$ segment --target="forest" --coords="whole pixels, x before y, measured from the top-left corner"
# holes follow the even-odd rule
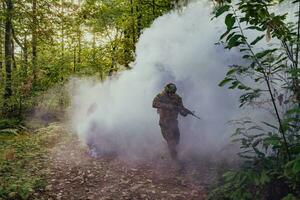
[[[172,1],[95,1],[83,1],[1,1],[1,8],[0,60],[1,78],[1,94],[2,116],[20,118],[32,108],[36,102],[35,97],[57,84],[64,84],[70,76],[75,75],[82,76],[95,75],[101,79],[110,76],[121,68],[130,69],[129,65],[134,59],[135,44],[140,36],[142,29],[148,27],[155,18],[172,9],[174,5]]]
[[[144,199],[251,200],[255,199],[270,200],[300,200],[300,86],[300,0],[294,0],[124,0],[0,0],[0,200],[17,200]],[[233,124],[224,146],[216,142],[220,149],[229,148],[234,153],[213,149],[200,151],[198,147],[181,152],[182,162],[174,162],[163,145],[147,149],[155,131],[147,126],[160,127],[151,117],[140,117],[152,111],[140,110],[163,85],[171,81],[179,82],[178,92],[183,91],[183,102],[190,89],[208,90],[207,94],[216,93],[203,83],[211,83],[207,79],[218,79],[214,85],[225,93],[236,92],[238,99],[233,104],[240,109],[247,109],[248,116],[230,121],[232,116],[223,109],[219,111],[225,120]],[[201,120],[183,124],[180,128],[196,133],[201,126],[208,130],[220,122],[212,117],[212,126],[206,119],[209,114],[199,111]],[[206,69],[199,66],[186,67],[180,64],[180,56],[185,60],[207,59],[206,64],[219,66],[221,71],[198,77],[198,72],[205,74]],[[186,98],[189,105],[201,109],[205,107],[214,108],[213,102],[198,107]],[[204,56],[203,51],[210,55],[210,48],[214,48],[214,61]],[[190,47],[201,43],[192,40],[207,41],[211,46]],[[209,26],[217,25],[218,31],[212,32]],[[163,29],[170,29],[170,35],[163,35]],[[195,95],[195,102],[206,100]],[[159,63],[173,63],[174,68]],[[124,134],[110,134],[110,132],[123,131]],[[201,137],[203,145],[206,139],[213,136]],[[163,49],[156,55],[154,49]],[[257,114],[257,110],[264,111],[262,115]],[[180,131],[184,141],[185,131]],[[164,140],[159,134],[155,139]],[[221,73],[222,79],[214,78]],[[176,46],[182,54],[178,56]],[[179,124],[185,119],[178,118]],[[216,34],[216,42],[211,39]],[[224,102],[224,107],[232,105]],[[89,133],[98,134],[97,138]],[[230,64],[224,64],[231,58]],[[139,127],[144,123],[146,128]]]

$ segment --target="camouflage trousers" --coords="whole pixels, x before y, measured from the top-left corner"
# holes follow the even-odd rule
[[[159,126],[160,124],[162,134],[164,138],[167,142],[170,154],[172,158],[173,159],[177,159],[177,152],[176,148],[179,143],[180,139],[180,132],[178,126],[178,121],[175,119],[170,120],[160,120]]]

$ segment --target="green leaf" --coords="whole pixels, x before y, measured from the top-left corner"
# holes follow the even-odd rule
[[[238,46],[243,43],[241,41],[240,39],[244,37],[241,35],[234,35],[234,36],[230,38],[228,42],[228,46],[226,46],[230,49],[234,47]]]
[[[247,48],[243,48],[239,50],[241,51],[239,52],[249,51],[251,50]]]
[[[236,33],[237,32],[233,32],[231,33],[227,36],[226,41],[229,41]]]
[[[218,86],[222,87],[228,83],[229,82],[233,80],[232,78],[226,78],[218,84],[220,85]]]
[[[227,30],[224,34],[221,35],[220,40],[222,40],[225,36],[229,34],[231,30]]]
[[[215,17],[218,17],[224,13],[228,11],[229,11],[230,7],[229,5],[226,5],[222,6],[218,9],[217,10],[215,13]]]
[[[252,89],[243,84],[240,84],[238,87],[238,89],[243,90],[249,90]]]
[[[257,140],[252,143],[252,147],[256,147],[258,145],[263,141],[261,140],[263,139],[259,138]]]
[[[294,174],[298,174],[300,171],[300,159],[296,159],[298,160],[295,160],[293,164],[293,168],[292,169]]]
[[[296,68],[298,69],[292,68],[294,69],[290,69],[286,71],[292,75],[292,77],[298,77],[300,74],[300,69]]]
[[[291,118],[284,119],[284,123],[289,124],[287,123],[293,122],[291,123],[300,122],[300,118],[296,117],[289,117]]]
[[[292,194],[289,194],[282,199],[283,200],[297,200],[299,199]]]
[[[258,53],[255,55],[258,59],[262,58],[271,53],[272,53],[278,49],[269,49]]]
[[[246,59],[253,57],[250,55],[245,55],[241,58]]]
[[[300,154],[300,144],[297,144],[297,145],[290,147],[290,152],[293,154],[297,154],[295,155]]]
[[[230,85],[229,89],[235,89],[237,86],[238,88],[239,82],[240,81],[233,81],[231,87]]]
[[[294,108],[289,110],[285,113],[288,115],[295,114],[300,114],[300,109],[298,108]]]
[[[226,75],[227,76],[234,74],[237,70],[237,68],[233,68],[229,70]]]
[[[264,31],[264,29],[257,26],[250,26],[245,29],[257,30],[260,31]]]
[[[227,30],[231,30],[233,26],[235,23],[235,16],[234,18],[233,14],[228,14],[225,18],[225,23],[227,27]]]
[[[254,45],[260,41],[261,39],[265,37],[265,35],[260,35],[262,36],[258,36],[255,40],[250,43],[250,45]]]
[[[268,137],[264,139],[264,144],[275,146],[279,146],[281,143],[281,139],[277,136],[273,136],[275,135]]]
[[[270,182],[270,178],[265,170],[263,170],[260,177],[260,183],[264,185],[265,184],[269,182]]]

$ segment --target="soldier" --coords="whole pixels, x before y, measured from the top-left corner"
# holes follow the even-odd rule
[[[177,152],[176,148],[179,143],[180,137],[180,132],[178,126],[178,122],[177,118],[179,113],[183,116],[187,116],[191,112],[184,107],[181,97],[176,93],[177,89],[175,84],[170,83],[165,86],[164,90],[154,98],[153,103],[153,108],[157,108],[157,111],[160,117],[159,124],[161,128],[162,135],[167,142],[171,157],[175,160],[177,159]]]

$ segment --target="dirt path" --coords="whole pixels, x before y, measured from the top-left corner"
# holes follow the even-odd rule
[[[50,154],[49,171],[50,169],[48,184],[42,199],[55,200],[113,200],[126,199],[130,200],[139,199],[163,199],[167,200],[172,199],[191,199],[199,200],[206,199],[205,190],[201,181],[197,177],[202,175],[192,170],[185,172],[180,171],[178,166],[168,160],[162,160],[154,165],[152,161],[145,161],[138,163],[131,164],[116,157],[109,157],[93,158],[87,153],[87,149],[81,146],[76,138],[67,136],[52,149]]]

